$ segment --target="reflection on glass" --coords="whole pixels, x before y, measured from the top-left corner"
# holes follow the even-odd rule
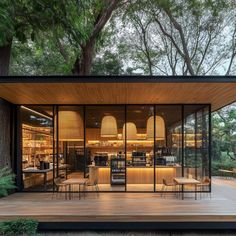
[[[52,189],[53,169],[53,147],[52,143],[53,137],[53,118],[52,107],[44,106],[21,106],[22,137],[22,172],[23,186],[24,190],[36,191],[44,191]]]

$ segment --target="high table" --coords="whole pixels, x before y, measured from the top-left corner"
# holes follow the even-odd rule
[[[195,200],[197,200],[197,185],[201,183],[201,182],[195,179],[182,177],[180,178],[174,178],[174,182],[175,181],[177,185],[181,185],[182,187],[182,200],[184,200],[184,186],[187,185],[194,185],[195,187]]]
[[[78,185],[79,187],[79,200],[81,197],[81,190],[80,192],[81,185],[85,185],[85,184],[88,179],[84,178],[71,178],[69,179],[68,179],[64,181],[63,180],[63,184],[69,185],[69,199],[71,199],[72,187],[71,189],[72,185]]]

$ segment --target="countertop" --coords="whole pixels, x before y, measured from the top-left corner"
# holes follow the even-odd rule
[[[126,168],[152,168],[153,170],[154,166],[126,166]],[[179,168],[182,166],[171,166],[157,165],[156,168]],[[110,166],[98,166],[90,165],[87,167],[94,168],[110,168]]]

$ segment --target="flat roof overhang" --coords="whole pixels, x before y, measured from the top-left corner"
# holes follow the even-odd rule
[[[232,103],[236,101],[236,76],[145,76],[141,76],[138,75],[134,76],[9,76],[0,78],[0,97],[14,104],[211,104],[213,111]]]

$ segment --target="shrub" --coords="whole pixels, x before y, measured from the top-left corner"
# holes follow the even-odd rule
[[[0,197],[3,196],[7,196],[8,194],[8,190],[14,189],[16,188],[15,185],[14,179],[15,175],[13,173],[12,175],[11,169],[7,168],[9,167],[5,167],[1,169],[0,170]]]
[[[38,222],[36,220],[30,219],[26,219],[20,218],[15,220],[3,222],[0,223],[0,235],[5,236],[12,236],[25,235],[29,236],[36,235],[37,233]]]
[[[212,164],[212,176],[218,176],[223,174],[219,172],[219,169],[232,170],[232,168],[236,168],[236,162],[234,161],[230,161],[226,160],[228,161],[225,160],[224,162],[219,162],[213,161]]]

